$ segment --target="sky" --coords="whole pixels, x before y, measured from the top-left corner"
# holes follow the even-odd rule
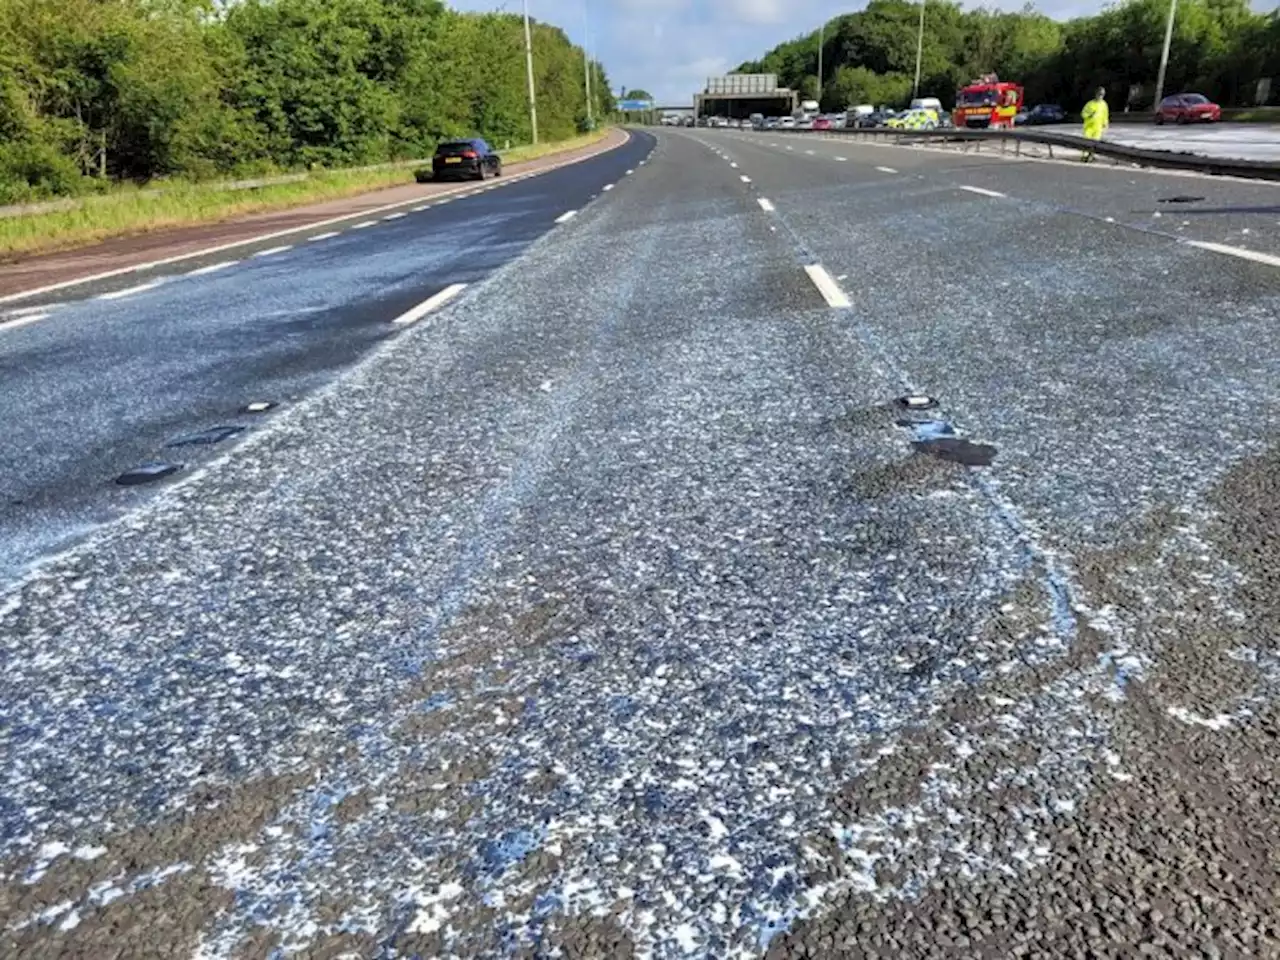
[[[574,42],[581,44],[586,35],[593,55],[603,63],[616,93],[620,86],[647,90],[655,95],[661,104],[674,106],[692,103],[692,95],[703,88],[707,77],[723,74],[744,61],[757,58],[779,43],[814,30],[823,21],[865,6],[860,0],[527,0],[531,16],[562,27]],[[1104,5],[1102,0],[1044,0],[1035,6],[1058,20],[1096,12]],[[452,7],[463,10],[521,9],[521,0],[451,0]],[[1020,10],[1024,0],[990,0],[971,5]]]

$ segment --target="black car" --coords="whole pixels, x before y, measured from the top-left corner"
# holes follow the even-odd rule
[[[1065,123],[1068,119],[1067,113],[1058,105],[1041,104],[1022,114],[1015,117],[1015,125],[1035,125]]]
[[[501,176],[502,164],[500,156],[492,150],[484,139],[475,139],[445,142],[437,147],[432,163],[432,171],[435,181],[458,177],[484,180],[489,176]]]
[[[897,116],[896,112],[889,110],[878,110],[856,118],[856,128],[876,128],[885,126],[888,120]]]

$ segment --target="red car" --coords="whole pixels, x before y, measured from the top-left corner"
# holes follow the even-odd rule
[[[813,120],[812,128],[816,130],[828,130],[832,128],[832,124],[829,118],[823,117],[818,117]]]
[[[1197,122],[1217,122],[1221,120],[1221,109],[1219,105],[1210,101],[1201,94],[1189,93],[1166,97],[1160,103],[1155,114],[1155,123],[1175,122],[1182,124]]]

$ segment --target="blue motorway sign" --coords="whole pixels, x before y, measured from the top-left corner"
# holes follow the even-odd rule
[[[653,108],[653,102],[644,100],[621,100],[618,105],[618,109],[623,112],[641,112],[649,110]]]

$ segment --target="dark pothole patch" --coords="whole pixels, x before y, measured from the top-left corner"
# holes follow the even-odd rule
[[[122,474],[116,478],[116,484],[123,486],[133,486],[156,482],[172,475],[182,469],[182,464],[159,461],[142,464]]]
[[[940,459],[966,466],[990,466],[993,462],[998,449],[991,445],[978,443],[959,437],[941,437],[936,439],[913,441],[912,446],[918,451]]]
[[[176,447],[214,445],[239,434],[243,432],[245,428],[241,426],[226,425],[212,427],[204,430],[180,436],[170,441],[166,446],[171,448]]]

